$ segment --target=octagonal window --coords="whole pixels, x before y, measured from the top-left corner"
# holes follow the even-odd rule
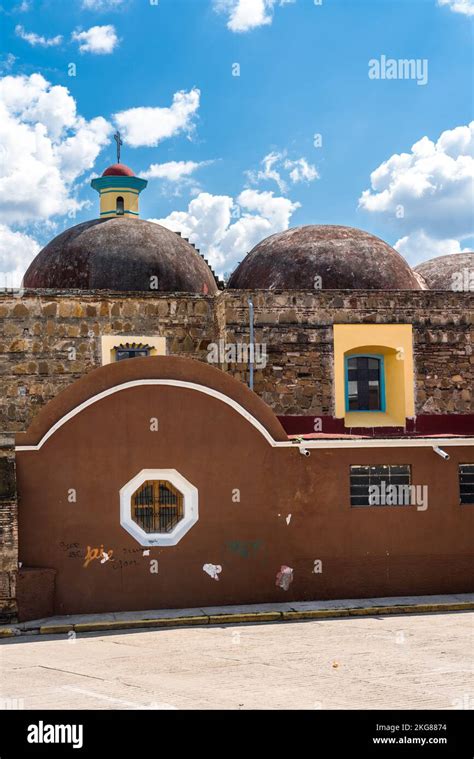
[[[174,469],[166,469],[160,470],[144,469],[123,486],[120,491],[120,516],[121,526],[142,546],[166,546],[176,545],[198,520],[198,492],[196,487]]]
[[[135,492],[132,496],[132,520],[147,533],[170,533],[184,517],[184,495],[167,480],[146,480]]]

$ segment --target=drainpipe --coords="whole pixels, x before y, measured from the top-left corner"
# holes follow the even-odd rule
[[[251,352],[249,366],[250,370],[249,383],[249,388],[253,391],[254,385],[254,362],[253,364],[254,356],[254,308],[252,300],[250,298],[248,299],[249,313],[250,348]]]

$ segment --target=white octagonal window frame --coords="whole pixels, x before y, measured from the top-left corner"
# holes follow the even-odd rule
[[[143,469],[120,489],[120,524],[140,545],[147,547],[160,546],[173,546],[177,544],[198,520],[198,489],[193,485],[175,469]],[[184,504],[184,516],[176,525],[170,533],[147,533],[133,520],[131,506],[132,496],[140,486],[148,480],[167,480],[182,493]]]

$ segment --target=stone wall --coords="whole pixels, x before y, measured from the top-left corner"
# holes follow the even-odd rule
[[[213,298],[193,295],[170,296],[140,295],[130,297],[126,294],[83,293],[57,294],[44,291],[41,296],[26,292],[20,297],[0,295],[0,432],[13,432],[25,430],[36,412],[61,390],[92,369],[101,365],[101,335],[158,335],[167,337],[167,353],[205,358],[208,343],[214,340],[217,320]]]
[[[248,298],[252,297],[255,309],[255,341],[266,345],[267,363],[264,369],[256,368],[254,389],[279,415],[333,415],[333,323],[413,323],[417,414],[472,413],[471,394],[474,380],[472,293],[340,291],[304,292],[235,291],[229,290],[212,297],[193,295],[134,295],[111,293],[23,293],[21,297],[0,294],[0,433],[24,430],[40,407],[73,381],[101,363],[101,334],[166,336],[168,354],[185,355],[206,361],[208,345],[222,340],[226,343],[249,343],[249,321]],[[248,383],[248,366],[244,363],[219,363],[220,368]],[[75,348],[75,358],[71,360],[70,348]]]
[[[0,436],[0,623],[4,623],[16,618],[17,609],[16,598],[16,587],[18,560],[18,528],[15,465],[15,456],[13,440]]]
[[[252,298],[255,310],[255,341],[267,344],[268,360],[266,368],[255,373],[255,390],[278,414],[333,415],[333,324],[368,323],[413,323],[415,378],[415,402],[417,414],[466,414],[472,412],[472,389],[474,385],[474,357],[473,294],[423,291],[411,292],[335,291],[309,292],[227,291],[224,296],[226,307],[226,342],[248,341],[248,298]],[[244,366],[227,367],[237,378],[245,380],[248,375]]]

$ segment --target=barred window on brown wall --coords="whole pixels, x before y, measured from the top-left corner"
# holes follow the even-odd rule
[[[459,464],[459,479],[460,501],[461,505],[474,505],[474,464]]]
[[[386,488],[392,485],[405,487],[411,485],[411,469],[410,465],[392,465],[364,466],[350,466],[350,503],[352,507],[363,506],[370,506],[375,505],[370,502],[370,492],[369,488],[374,485],[380,488],[384,482]]]
[[[147,533],[164,533],[171,532],[184,515],[184,496],[171,483],[165,480],[150,480],[142,484],[132,497],[132,519]]]

